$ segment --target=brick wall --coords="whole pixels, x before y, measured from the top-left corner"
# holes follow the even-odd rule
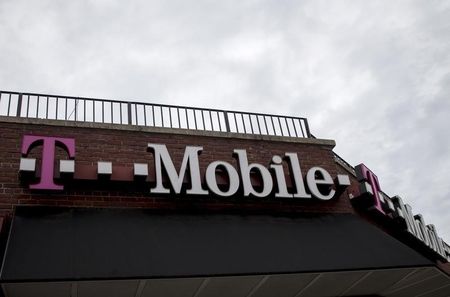
[[[23,135],[37,135],[76,138],[76,172],[81,167],[88,171],[95,172],[97,161],[113,161],[113,176],[125,172],[131,173],[133,163],[149,163],[150,179],[154,178],[153,154],[147,151],[147,143],[166,144],[176,168],[180,166],[186,145],[203,146],[203,151],[199,158],[202,176],[208,163],[217,160],[223,160],[233,164],[237,169],[237,161],[232,155],[234,149],[246,149],[249,161],[268,165],[273,155],[282,155],[286,152],[297,152],[304,175],[312,166],[322,166],[334,177],[337,173],[346,173],[334,162],[332,150],[333,144],[310,140],[294,142],[286,139],[274,140],[261,140],[254,137],[239,138],[230,136],[212,135],[195,135],[167,133],[118,129],[96,128],[92,124],[88,127],[74,127],[14,122],[1,122],[0,129],[1,140],[0,151],[0,216],[9,216],[15,205],[35,205],[81,207],[131,207],[161,209],[258,212],[280,213],[313,212],[353,212],[348,197],[348,190],[330,201],[322,201],[315,199],[307,199],[245,198],[237,196],[232,198],[179,196],[150,194],[151,182],[138,182],[95,180],[88,181],[72,180],[65,183],[65,189],[60,192],[46,192],[31,191],[19,176],[20,149]],[[35,147],[28,156],[39,159],[42,147]],[[67,159],[66,153],[61,149],[57,149],[57,159]],[[285,173],[288,181],[289,172],[285,163]],[[350,187],[349,191],[354,191],[355,187]],[[38,159],[37,167],[40,167]]]

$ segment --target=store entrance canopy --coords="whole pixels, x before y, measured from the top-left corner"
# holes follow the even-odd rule
[[[232,296],[248,296],[252,290],[257,291],[272,283],[287,284],[278,296],[285,290],[301,290],[321,283],[322,290],[327,283],[338,285],[342,293],[366,279],[372,283],[385,278],[399,281],[417,273],[430,273],[429,277],[441,274],[430,261],[412,249],[352,214],[321,214],[287,217],[263,215],[187,213],[164,213],[144,210],[23,207],[17,207],[13,220],[0,278],[5,294],[10,297],[20,296],[40,289],[67,293],[49,294],[44,296],[90,296],[90,290],[104,291],[106,296],[158,296],[158,290],[175,290],[172,295],[168,293],[163,296],[226,296],[207,292],[218,292],[229,285],[237,290],[242,287],[242,292]],[[182,294],[183,290],[194,290],[194,295]],[[444,274],[444,285],[448,278]]]

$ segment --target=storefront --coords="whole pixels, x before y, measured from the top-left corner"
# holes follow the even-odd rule
[[[298,296],[450,296],[450,247],[439,237],[439,233],[401,199],[383,194],[377,176],[362,164],[354,168],[333,153],[334,141],[312,138],[306,119],[239,112],[144,104],[116,101],[0,92],[1,167],[0,184],[1,241],[3,261],[0,278],[5,297],[40,296],[121,296],[125,297],[170,296]]]

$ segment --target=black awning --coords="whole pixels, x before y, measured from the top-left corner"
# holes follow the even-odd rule
[[[282,217],[262,215],[157,213],[148,210],[118,209],[18,207],[14,216],[0,277],[2,282],[21,281],[111,279],[257,274],[330,271],[422,266],[434,264],[417,252],[352,214],[312,215],[298,217]]]

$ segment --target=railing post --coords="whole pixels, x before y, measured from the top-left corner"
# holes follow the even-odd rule
[[[224,116],[225,122],[226,132],[231,132],[230,129],[228,117],[228,112],[226,111],[224,112]]]
[[[310,131],[307,119],[303,119],[305,124],[306,132],[306,134],[307,138],[311,138],[312,136],[310,132]]]
[[[128,117],[128,124],[130,125],[132,124],[131,107],[131,102],[129,102],[127,103]]]
[[[22,93],[20,93],[18,99],[17,109],[16,114],[17,117],[20,117],[21,112],[22,100]]]

